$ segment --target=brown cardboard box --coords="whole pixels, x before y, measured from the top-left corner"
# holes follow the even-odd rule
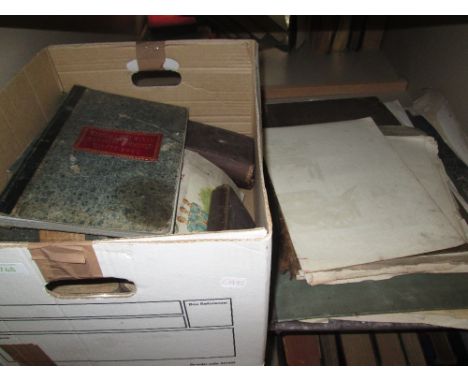
[[[0,93],[0,189],[4,188],[10,177],[9,169],[55,113],[62,97],[75,84],[122,95],[188,107],[191,120],[214,125],[256,138],[256,183],[253,189],[245,192],[245,203],[256,224],[254,229],[196,234],[161,236],[136,239],[103,240],[91,242],[47,242],[36,245],[22,242],[0,243],[0,286],[3,292],[0,297],[0,364],[28,363],[27,354],[41,354],[41,358],[60,365],[103,364],[262,364],[266,339],[271,251],[271,223],[262,171],[259,80],[257,45],[251,41],[200,40],[159,43],[112,43],[51,46],[38,53]],[[64,269],[76,269],[81,278],[84,269],[99,267],[101,280],[84,288],[80,279],[75,280],[76,286],[48,284],[38,265],[38,258],[56,268],[65,261]],[[132,76],[138,69],[157,70],[163,68],[178,71],[182,80],[178,86],[139,87],[132,82]],[[14,358],[22,348],[35,350]],[[100,281],[111,281],[103,289]]]

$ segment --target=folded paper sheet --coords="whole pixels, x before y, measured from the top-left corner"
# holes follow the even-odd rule
[[[411,256],[407,258],[392,259],[337,269],[315,272],[303,275],[311,285],[324,284],[333,284],[385,279],[403,274],[414,273],[451,273],[468,272],[468,252],[466,248],[446,253],[439,253]],[[460,216],[456,205],[448,185],[448,177],[441,161],[437,155],[437,144],[433,138],[426,136],[392,136],[386,138],[416,178],[427,191],[435,203],[445,215],[452,226],[466,239],[466,223]]]
[[[461,228],[455,224],[459,218],[442,209],[434,199],[434,193],[427,190],[370,118],[334,123],[266,129],[266,159],[272,182],[284,215],[303,273],[315,272],[404,257],[458,246],[465,242]]]
[[[349,320],[371,321],[376,322],[384,322],[407,323],[424,324],[468,330],[468,309],[459,309],[457,310],[447,310],[425,311],[419,312],[397,313],[382,315],[349,317]]]
[[[399,101],[400,100],[396,100],[385,102],[384,104],[387,108],[398,120],[402,125],[409,127],[414,127],[405,110]]]
[[[304,274],[299,278],[305,278],[310,285],[316,285],[325,284],[332,285],[350,283],[373,280],[375,281],[388,279],[396,276],[417,273],[468,273],[468,251],[458,251],[454,253],[439,253],[423,255],[411,256],[404,258],[393,259],[360,265],[324,271],[320,271]]]
[[[468,330],[468,309],[455,309],[453,310],[443,310],[421,311],[398,313],[393,313],[370,315],[361,315],[342,317],[316,318],[301,320],[302,322],[311,323],[327,323],[331,320],[362,321],[368,322],[414,324],[425,324],[437,326]]]
[[[445,215],[453,227],[466,239],[466,224],[459,214],[457,205],[449,187],[449,178],[445,171],[444,165],[438,156],[437,142],[432,137],[426,136],[394,136],[386,138],[402,160],[425,189],[439,208]]]
[[[412,112],[424,116],[438,132],[443,139],[448,145],[467,166],[468,164],[468,134],[465,132],[451,109],[447,99],[439,92],[434,90],[427,90],[424,94],[413,102]]]

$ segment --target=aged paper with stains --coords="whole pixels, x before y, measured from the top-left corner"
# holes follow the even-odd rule
[[[403,257],[464,245],[465,240],[459,229],[452,224],[456,218],[447,216],[448,211],[442,211],[434,199],[400,157],[370,118],[334,123],[265,129],[265,155],[272,182],[284,215],[303,273],[314,272]]]

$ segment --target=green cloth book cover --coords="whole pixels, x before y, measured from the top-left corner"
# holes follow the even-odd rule
[[[8,214],[2,214],[1,220],[15,226],[76,232],[121,237],[170,234],[174,228],[176,203],[180,180],[187,124],[187,110],[181,107],[126,97],[75,86],[70,92],[61,108],[39,139],[32,145],[22,164],[5,191],[7,199],[14,194],[17,199]],[[20,192],[12,192],[26,177],[28,181]],[[46,151],[41,158],[40,151]]]

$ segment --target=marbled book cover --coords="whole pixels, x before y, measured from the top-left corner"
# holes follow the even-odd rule
[[[187,122],[187,112],[185,108],[126,97],[75,86],[72,92],[80,91],[81,95],[20,196],[9,216],[21,226],[124,237],[172,233],[174,228],[175,211],[181,173]]]

